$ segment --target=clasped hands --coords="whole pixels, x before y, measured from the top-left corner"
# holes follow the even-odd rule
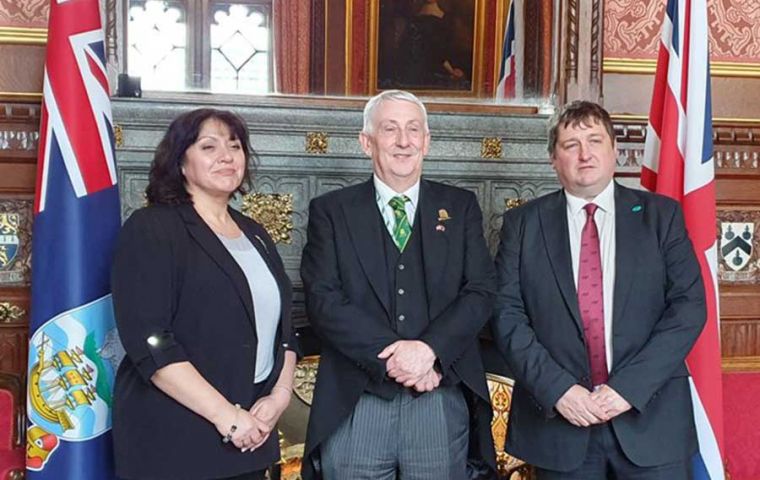
[[[242,452],[253,451],[265,443],[274,429],[277,421],[287,407],[290,400],[290,390],[276,386],[270,394],[259,398],[249,410],[243,409],[230,405],[230,411],[226,411],[221,417],[217,425],[217,429],[223,437],[229,432],[232,425],[237,426],[229,441]]]
[[[631,405],[613,389],[605,384],[598,387],[592,392],[580,385],[576,384],[566,391],[555,405],[556,410],[574,426],[585,427],[606,422],[631,409]]]
[[[386,372],[388,376],[406,387],[411,388],[419,392],[430,392],[439,386],[442,375],[433,368],[436,357],[435,353],[426,343],[416,340],[399,340],[389,345],[378,354],[378,358],[386,361]]]

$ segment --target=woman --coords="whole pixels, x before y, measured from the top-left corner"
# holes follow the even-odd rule
[[[155,154],[146,191],[149,206],[135,212],[122,228],[112,272],[113,301],[119,334],[127,354],[118,371],[114,395],[114,439],[117,475],[125,479],[263,479],[265,469],[280,458],[275,423],[290,401],[296,356],[293,350],[293,333],[290,318],[291,286],[271,238],[260,225],[227,206],[232,194],[245,193],[250,184],[248,164],[253,155],[244,122],[233,113],[210,109],[200,109],[183,114],[171,123]]]

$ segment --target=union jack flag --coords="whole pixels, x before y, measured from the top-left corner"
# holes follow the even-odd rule
[[[27,475],[31,480],[64,479],[114,479],[111,432],[112,387],[117,365],[123,354],[115,329],[110,294],[110,263],[121,219],[114,156],[114,142],[105,57],[104,40],[98,0],[56,0],[51,3],[43,92],[33,230],[32,304],[30,330],[27,407]]]
[[[708,44],[709,36],[706,0],[669,0],[664,18],[641,175],[643,188],[666,195],[679,201],[683,207],[686,225],[698,258],[706,291],[708,318],[704,330],[687,358],[691,379],[694,415],[698,433],[699,451],[693,462],[695,479],[724,480],[722,456],[723,432],[722,390],[718,302],[716,217],[709,59]]]

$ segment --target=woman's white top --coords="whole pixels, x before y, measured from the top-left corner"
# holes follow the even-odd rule
[[[263,258],[247,237],[243,234],[236,238],[231,238],[216,234],[243,271],[247,280],[252,297],[254,309],[256,332],[258,342],[256,351],[254,383],[259,383],[266,380],[274,367],[274,344],[281,311],[281,299],[278,284]]]

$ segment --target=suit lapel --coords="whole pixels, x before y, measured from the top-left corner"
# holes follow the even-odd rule
[[[564,192],[560,190],[545,202],[540,205],[539,212],[542,233],[548,256],[559,288],[567,306],[579,330],[583,332],[577,298],[575,283],[573,278],[572,261],[569,243],[566,203]]]
[[[640,208],[634,211],[633,207],[640,204],[638,197],[630,190],[617,184],[615,184],[615,238],[616,242],[615,251],[615,273],[612,328],[616,330],[615,325],[619,324],[621,315],[624,311],[636,269],[640,247],[644,243],[639,237],[644,230],[641,226],[643,216]],[[613,365],[617,364],[613,360]]]
[[[270,250],[272,247],[268,246],[264,238],[265,233],[263,227],[246,218],[236,210],[229,208],[229,213],[265,262],[268,268],[278,285],[278,289],[280,294],[280,303],[281,307],[280,318],[285,318],[285,310],[290,307],[288,298],[286,296],[289,285],[287,284],[288,280],[284,271],[274,259],[273,254]]]
[[[390,297],[382,235],[387,234],[380,229],[385,227],[378,217],[379,213],[375,197],[374,187],[371,179],[360,186],[355,197],[343,205],[343,208],[347,223],[346,227],[350,235],[355,250],[368,281],[386,311],[390,315]]]
[[[230,279],[245,308],[246,312],[255,332],[255,323],[252,297],[247,280],[242,270],[214,233],[196,212],[192,205],[181,205],[178,210],[184,221],[190,235]]]
[[[443,277],[443,269],[447,263],[448,253],[448,235],[443,231],[435,230],[438,224],[439,210],[444,209],[448,212],[453,211],[447,200],[438,196],[429,182],[421,179],[420,192],[417,209],[417,216],[418,224],[413,227],[417,230],[416,234],[421,235],[421,239],[428,303],[430,312],[436,311],[435,300],[441,296],[436,294],[438,281]],[[464,221],[465,218],[449,220],[453,221]]]

